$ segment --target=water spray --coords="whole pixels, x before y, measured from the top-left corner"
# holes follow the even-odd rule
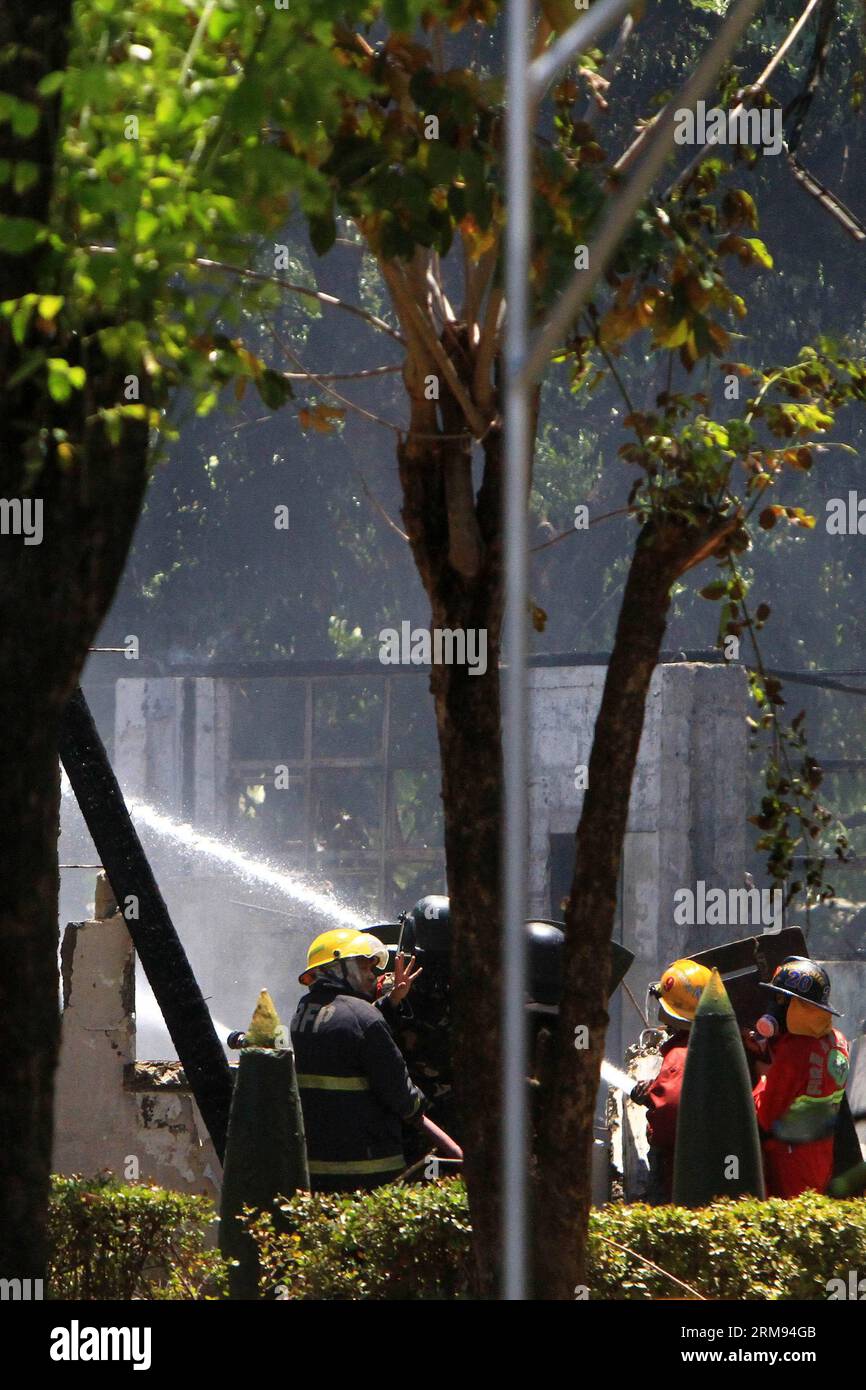
[[[623,1092],[628,1095],[636,1084],[636,1079],[615,1066],[606,1059],[601,1062],[601,1077],[608,1085]]]
[[[331,919],[338,925],[360,930],[366,925],[365,919],[331,894],[315,889],[298,876],[278,869],[265,860],[256,859],[225,841],[197,830],[189,823],[177,821],[140,798],[126,797],[126,805],[132,817],[159,835],[174,842],[181,848],[213,860],[249,879],[259,882],[278,891],[318,913]],[[62,776],[61,791],[64,796],[71,796],[72,790],[65,771]],[[240,902],[236,905],[282,914],[274,910]],[[65,865],[66,868],[103,867],[99,865]]]
[[[264,860],[258,860],[222,840],[194,829],[190,824],[177,821],[158,811],[151,804],[130,796],[127,804],[131,817],[186,850],[199,854],[237,872],[245,878],[254,880],[273,888],[314,911],[333,920],[337,925],[360,930],[365,924],[365,919],[330,894],[314,889],[295,875],[279,870]]]

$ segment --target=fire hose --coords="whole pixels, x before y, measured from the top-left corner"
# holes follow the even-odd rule
[[[462,1161],[463,1157],[463,1151],[455,1141],[425,1115],[422,1120],[425,1131],[434,1144],[435,1148],[442,1157],[455,1160]]]

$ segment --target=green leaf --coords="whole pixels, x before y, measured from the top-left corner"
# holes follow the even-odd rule
[[[42,230],[41,224],[34,219],[23,217],[0,216],[0,250],[15,255],[21,255],[31,250],[35,244]]]
[[[36,349],[26,354],[16,370],[8,379],[5,384],[5,389],[10,392],[20,383],[28,378],[41,368],[45,360],[46,356],[44,349]]]
[[[39,107],[33,103],[17,101],[11,113],[11,119],[14,135],[22,139],[29,139],[39,127],[40,115]]]
[[[31,161],[19,161],[14,165],[13,176],[13,187],[16,194],[23,194],[38,181],[40,173],[39,167]]]
[[[728,582],[724,579],[720,579],[712,582],[699,591],[701,597],[710,600],[718,600],[725,596],[728,590]]]
[[[59,295],[43,295],[39,300],[37,308],[38,315],[41,319],[50,321],[55,319],[63,305],[64,301],[64,297]]]
[[[146,209],[140,209],[135,218],[135,233],[136,241],[142,245],[149,245],[153,243],[160,228],[160,219],[152,212]]]
[[[50,97],[60,90],[64,83],[66,75],[63,71],[55,71],[45,75],[37,85],[37,91],[40,95]]]
[[[763,241],[758,238],[744,238],[745,242],[753,250],[755,260],[767,269],[772,269],[774,262],[771,254]]]
[[[256,385],[260,396],[265,405],[274,410],[278,409],[289,399],[294,399],[294,392],[290,382],[279,373],[268,367],[256,377]]]
[[[310,214],[309,219],[309,231],[311,244],[318,255],[324,255],[330,250],[336,240],[337,226],[332,211],[324,213]]]
[[[241,25],[241,16],[236,12],[224,10],[217,10],[211,17],[208,27],[208,37],[218,44],[234,29]]]
[[[47,359],[48,375],[48,390],[53,400],[60,404],[64,404],[70,399],[72,392],[72,385],[69,378],[69,367],[65,359]]]

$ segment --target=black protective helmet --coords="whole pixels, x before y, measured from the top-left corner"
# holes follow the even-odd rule
[[[562,959],[564,943],[564,933],[560,926],[548,920],[535,920],[527,923],[529,993],[532,1004],[551,1008],[559,1005],[562,991]]]
[[[449,956],[450,950],[450,909],[448,896],[428,895],[419,900],[411,910],[403,916],[403,922],[400,938],[400,950],[408,956],[420,954]]]
[[[534,919],[526,923],[528,946],[528,991],[530,1005],[542,1011],[553,1011],[561,1003],[562,989],[563,955],[565,939],[563,923],[545,919]],[[616,942],[610,942],[611,962],[610,994],[618,987],[634,958],[633,953]]]
[[[842,1016],[829,1005],[830,987],[829,975],[821,965],[807,957],[789,956],[777,967],[770,982],[762,983],[761,987],[792,998],[797,998],[835,1016]]]

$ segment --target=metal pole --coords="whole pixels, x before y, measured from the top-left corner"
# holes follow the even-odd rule
[[[527,1128],[525,991],[526,987],[527,775],[527,713],[528,505],[531,393],[563,331],[570,325],[607,263],[673,147],[674,110],[694,103],[709,87],[763,0],[739,0],[680,93],[661,113],[648,155],[624,192],[615,200],[590,252],[591,271],[575,276],[530,348],[529,337],[529,276],[532,229],[531,174],[532,147],[531,112],[556,74],[629,10],[629,0],[601,0],[530,65],[531,0],[509,0],[506,56],[506,202],[505,277],[507,316],[505,328],[504,555],[505,589],[503,712],[504,780],[503,876],[504,896],[503,987],[503,1108],[502,1163],[503,1298],[522,1301],[527,1295],[527,1214],[526,1191]]]
[[[504,779],[503,874],[504,890],[502,1112],[502,1165],[503,1299],[520,1301],[527,1297],[527,1211],[526,1188],[528,1121],[526,1075],[527,1031],[524,1001],[526,993],[527,772],[528,526],[531,382],[525,370],[528,347],[531,225],[532,110],[537,99],[558,68],[626,11],[629,0],[603,0],[556,45],[554,64],[547,55],[530,67],[532,0],[509,0],[506,58],[506,323],[505,327],[504,552],[505,588],[503,712]]]
[[[605,31],[624,18],[626,14],[634,6],[634,0],[597,0],[582,19],[577,19],[558,40],[533,61],[527,72],[531,98],[534,102],[541,96],[555,76],[578,54],[588,51]]]
[[[502,1117],[502,1165],[503,1299],[521,1300],[526,1298],[526,1183],[527,1127],[525,983],[526,979],[525,938],[527,859],[527,708],[526,685],[528,564],[528,485],[530,388],[523,371],[528,338],[531,184],[530,104],[527,75],[530,52],[530,0],[509,0],[506,60],[506,276],[504,488],[504,552],[505,586],[504,650],[506,657],[503,691],[504,802],[503,860],[504,882]]]

